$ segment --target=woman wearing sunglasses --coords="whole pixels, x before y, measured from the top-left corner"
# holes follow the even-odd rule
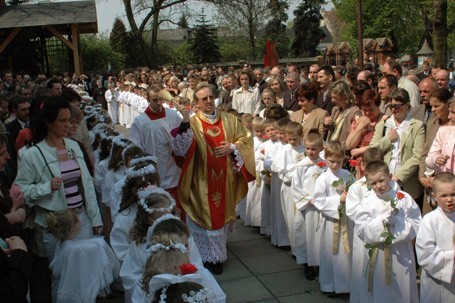
[[[408,92],[399,88],[390,94],[391,100],[387,107],[391,109],[392,116],[385,121],[381,121],[376,127],[373,138],[369,146],[381,148],[385,155],[384,161],[387,163],[392,174],[392,179],[398,182],[402,189],[407,192],[415,199],[420,197],[423,191],[422,187],[418,181],[418,177],[419,161],[425,138],[425,132],[422,122],[411,117],[409,113],[410,107],[410,100]]]

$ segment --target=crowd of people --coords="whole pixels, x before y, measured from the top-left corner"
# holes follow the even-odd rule
[[[221,275],[227,258],[226,239],[238,219],[270,238],[270,244],[291,251],[307,280],[319,279],[320,290],[329,297],[350,293],[350,302],[453,302],[455,298],[455,100],[449,71],[424,62],[421,72],[410,72],[390,58],[380,67],[369,61],[362,70],[354,65],[346,69],[320,65],[254,68],[246,65],[240,68],[163,68],[158,71],[137,71],[104,77],[98,73],[92,76],[65,74],[48,79],[42,74],[33,80],[27,75],[3,71],[0,113],[0,234],[2,249],[0,253],[0,297],[8,302],[92,302],[111,293],[111,288],[122,289],[126,302],[226,302],[226,296],[212,275]],[[118,124],[131,130],[128,138],[119,132]],[[417,288],[418,273],[420,277],[420,293]]]

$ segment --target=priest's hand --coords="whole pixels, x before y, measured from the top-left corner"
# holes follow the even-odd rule
[[[222,141],[219,146],[214,149],[214,153],[216,157],[223,157],[228,155],[232,153],[233,151],[231,148],[231,144],[230,142]]]

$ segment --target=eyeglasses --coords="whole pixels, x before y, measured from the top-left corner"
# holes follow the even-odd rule
[[[396,110],[401,108],[401,107],[405,105],[406,104],[401,103],[399,104],[388,104],[387,106],[391,109],[396,109]]]

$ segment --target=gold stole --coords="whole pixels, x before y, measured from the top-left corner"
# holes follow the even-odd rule
[[[332,253],[334,254],[338,254],[339,250],[339,244],[340,236],[341,234],[341,239],[343,243],[344,251],[346,253],[351,253],[349,245],[348,231],[347,226],[347,219],[346,215],[342,214],[340,214],[340,219],[336,220],[333,232],[332,249]]]

